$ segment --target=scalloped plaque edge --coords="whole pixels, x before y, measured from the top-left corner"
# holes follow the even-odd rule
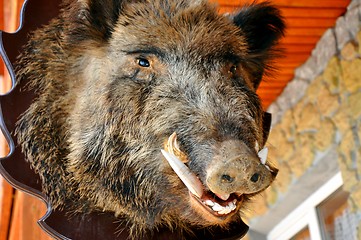
[[[4,168],[2,164],[2,160],[9,158],[13,154],[15,150],[15,145],[5,123],[0,100],[0,129],[9,147],[9,153],[4,157],[0,157],[0,173],[3,177],[10,185],[16,189],[36,197],[44,203],[45,203],[47,209],[46,212],[37,222],[41,228],[43,230],[52,237],[56,239],[67,240],[71,240],[64,236],[55,230],[46,223],[46,220],[51,214],[53,212],[52,207],[47,198],[43,193],[26,185],[26,184],[20,182],[13,178],[9,172]],[[0,95],[2,97],[8,95],[13,91],[16,86],[16,78],[12,63],[10,61],[6,53],[6,50],[3,43],[3,35],[4,31],[0,30],[0,55],[5,65],[6,69],[9,74],[11,82],[11,88],[5,93]],[[20,17],[19,26],[14,33],[5,33],[8,34],[16,34],[21,30],[24,25],[24,20],[25,16],[26,6],[29,0],[24,0],[20,13]]]

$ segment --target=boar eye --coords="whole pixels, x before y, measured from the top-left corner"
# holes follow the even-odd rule
[[[137,61],[138,65],[142,67],[150,67],[150,63],[147,59],[143,58],[138,58]]]
[[[232,65],[230,68],[229,72],[233,74],[234,75],[238,74],[237,73],[237,66],[236,65]]]

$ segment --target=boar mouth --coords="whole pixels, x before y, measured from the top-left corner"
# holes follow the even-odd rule
[[[215,216],[221,218],[225,218],[225,217],[234,213],[238,210],[238,205],[239,207],[243,200],[243,195],[238,196],[235,194],[231,194],[229,198],[225,201],[220,199],[213,194],[212,192],[208,191],[203,194],[201,198],[198,197],[190,193],[191,197],[192,197],[209,212]]]
[[[173,133],[165,144],[165,150],[162,149],[161,152],[172,168],[188,189],[191,197],[205,209],[210,213],[219,218],[223,218],[236,212],[243,201],[243,195],[232,194],[227,196],[227,197],[215,195],[212,191],[206,191],[204,186],[198,178],[185,164],[188,160],[187,157],[179,148],[176,137],[176,133]]]

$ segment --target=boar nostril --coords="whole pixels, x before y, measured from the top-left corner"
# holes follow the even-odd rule
[[[250,180],[255,183],[259,180],[259,173],[254,173],[256,174],[253,174]]]
[[[235,179],[230,176],[226,174],[225,174],[221,176],[221,181],[224,182],[230,183],[234,181],[234,180]]]

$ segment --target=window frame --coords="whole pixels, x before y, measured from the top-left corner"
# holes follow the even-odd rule
[[[312,240],[322,240],[322,235],[321,226],[318,218],[317,207],[324,201],[334,193],[338,191],[343,185],[342,175],[340,171],[330,179],[324,184],[315,192],[311,195],[300,205],[294,210],[290,213],[271,230],[267,235],[267,240],[286,240],[290,239],[307,226],[309,228],[310,234]]]

